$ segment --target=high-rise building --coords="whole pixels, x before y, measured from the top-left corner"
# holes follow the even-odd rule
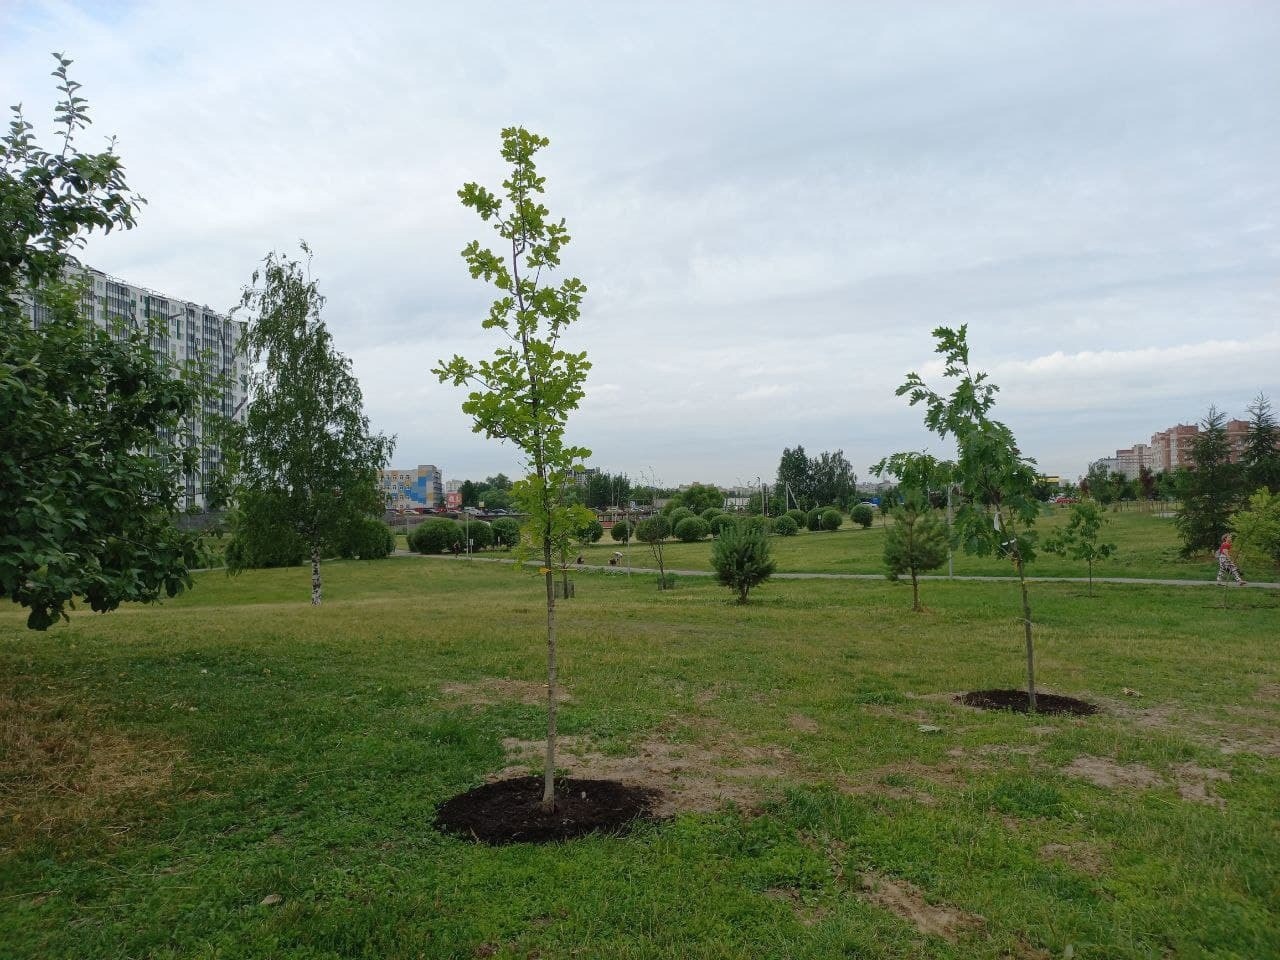
[[[441,472],[435,465],[420,465],[415,469],[383,469],[379,471],[379,484],[385,495],[388,508],[403,510],[422,508],[434,509],[445,503]]]
[[[202,451],[196,474],[186,477],[183,507],[205,507],[205,484],[222,462],[222,451],[212,438],[211,423],[215,416],[243,420],[247,393],[248,365],[236,352],[247,325],[217,312],[206,306],[178,299],[121,280],[94,268],[72,263],[66,270],[67,279],[85,283],[81,306],[84,317],[121,339],[136,331],[151,330],[150,345],[156,357],[167,361],[176,371],[198,364],[208,386],[218,385],[218,389],[207,396],[199,415],[188,426],[190,439]],[[49,309],[29,296],[25,300],[27,318],[38,328],[49,317]]]

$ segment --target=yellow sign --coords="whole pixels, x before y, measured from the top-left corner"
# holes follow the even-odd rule
[[[546,567],[540,567],[538,572],[542,575],[548,574],[552,572],[550,568]]]

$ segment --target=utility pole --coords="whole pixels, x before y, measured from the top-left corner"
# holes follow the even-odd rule
[[[952,483],[948,479],[947,490],[947,518],[948,540],[948,578],[952,580],[954,575],[953,564],[952,537]]]

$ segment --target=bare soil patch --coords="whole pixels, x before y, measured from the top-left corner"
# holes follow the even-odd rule
[[[1221,808],[1225,807],[1225,801],[1210,792],[1210,783],[1230,781],[1230,775],[1224,771],[1201,767],[1193,763],[1183,763],[1174,768],[1174,784],[1181,798],[1188,801],[1201,803]]]
[[[616,781],[557,778],[554,809],[546,811],[542,808],[543,778],[530,776],[489,783],[454,797],[442,804],[437,811],[436,825],[444,831],[492,845],[561,841],[593,833],[621,833],[650,814],[657,793],[653,790]]]
[[[788,722],[791,728],[799,732],[808,733],[813,733],[819,731],[819,725],[811,718],[802,714],[794,714],[789,717]]]
[[[1161,785],[1163,781],[1161,777],[1143,764],[1121,764],[1111,759],[1085,755],[1081,755],[1063,769],[1063,773],[1086,780],[1098,786],[1110,789],[1123,788],[1143,789]]]
[[[797,920],[805,927],[810,927],[818,923],[828,915],[829,910],[823,906],[805,902],[798,890],[785,888],[770,888],[765,891],[765,896],[771,899],[785,902],[789,904]]]
[[[17,841],[23,834],[65,832],[93,824],[111,833],[127,829],[119,810],[124,804],[161,793],[170,786],[183,752],[168,744],[140,740],[99,724],[89,712],[53,698],[16,698],[8,693],[0,693],[0,823],[0,845]]]
[[[884,908],[913,923],[921,933],[939,937],[954,942],[962,931],[981,927],[985,921],[979,916],[945,905],[929,903],[918,888],[908,882],[869,872],[861,877],[863,896],[870,902]]]
[[[655,737],[641,742],[628,755],[616,756],[598,752],[587,738],[559,738],[558,764],[576,778],[605,779],[661,791],[653,800],[652,815],[662,818],[685,812],[709,812],[732,802],[747,809],[755,806],[764,798],[761,782],[792,775],[787,768],[765,761],[761,751],[747,751],[748,755],[720,754],[696,744],[670,742]],[[509,739],[502,741],[511,764],[495,776],[505,778],[540,767],[545,751],[545,740],[533,741]]]
[[[1050,843],[1039,847],[1038,854],[1042,860],[1061,862],[1082,873],[1092,876],[1100,876],[1103,869],[1103,861],[1097,850],[1090,845],[1078,843],[1070,844]]]
[[[477,682],[447,684],[441,687],[441,693],[448,697],[473,706],[490,706],[506,703],[516,702],[528,705],[542,705],[547,703],[547,687],[545,683],[497,678],[488,678]],[[572,701],[572,696],[564,686],[557,684],[557,703]]]
[[[1017,712],[1030,712],[1029,698],[1026,690],[994,689],[969,692],[956,697],[956,701],[968,706],[989,710],[1009,710]],[[1095,715],[1098,709],[1095,704],[1069,697],[1037,692],[1037,714],[1063,714],[1079,716]]]

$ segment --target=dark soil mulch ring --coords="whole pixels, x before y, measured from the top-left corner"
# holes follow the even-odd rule
[[[543,782],[542,776],[525,776],[483,785],[447,800],[438,808],[435,825],[442,830],[493,845],[527,842],[536,843],[564,840],[596,832],[612,834],[622,833],[637,820],[647,819],[659,794],[656,790],[609,780],[558,778],[555,786],[556,802],[553,812],[547,813],[541,809]]]
[[[968,706],[989,710],[1008,710],[1020,712],[1029,712],[1029,698],[1026,690],[995,689],[970,692],[957,696],[955,701]],[[1064,714],[1080,716],[1088,716],[1099,712],[1095,704],[1069,697],[1037,692],[1037,714]]]

